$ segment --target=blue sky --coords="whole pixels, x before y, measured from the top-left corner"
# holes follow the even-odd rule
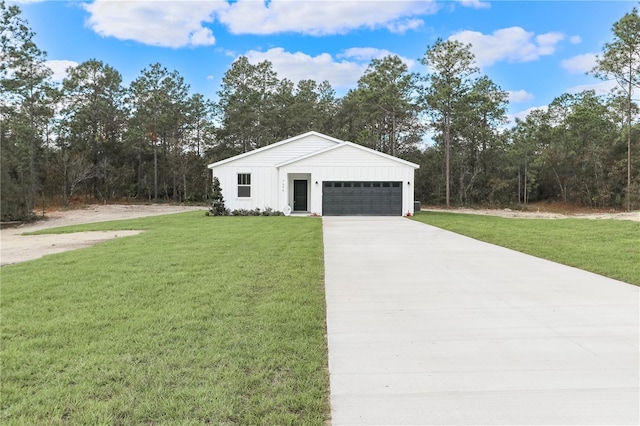
[[[57,79],[62,79],[66,68],[90,59],[98,59],[118,69],[127,85],[136,78],[142,69],[156,62],[180,73],[193,91],[216,101],[222,77],[237,56],[247,55],[252,63],[270,59],[280,78],[299,79],[329,80],[339,96],[354,86],[372,58],[396,54],[404,59],[412,71],[425,72],[418,60],[437,39],[454,39],[473,44],[478,66],[499,86],[510,93],[509,116],[523,116],[529,109],[546,105],[559,95],[588,88],[606,93],[615,83],[600,81],[584,73],[595,64],[595,55],[601,53],[604,43],[612,41],[611,26],[639,3],[630,1],[484,1],[480,0],[434,1],[365,0],[345,1],[316,0],[150,1],[95,0],[91,1],[30,1],[7,1],[18,4],[35,32],[37,45],[47,52]]]

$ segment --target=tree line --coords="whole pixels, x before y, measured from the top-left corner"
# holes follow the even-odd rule
[[[604,97],[592,91],[558,96],[546,109],[535,110],[509,128],[507,120],[508,94],[477,69],[470,45],[442,39],[427,48],[421,61],[428,73],[413,73],[397,55],[372,60],[355,87],[339,98],[328,81],[301,80],[297,83],[279,78],[270,61],[252,64],[245,56],[237,59],[224,74],[216,103],[194,92],[176,70],[172,72],[158,63],[149,66],[126,88],[118,70],[94,58],[68,70],[68,75],[60,85],[51,81],[52,71],[46,67],[46,54],[35,45],[33,32],[17,6],[8,6],[0,0],[0,76],[1,220],[29,219],[39,201],[62,200],[65,204],[76,197],[104,200],[126,199],[183,202],[199,202],[211,199],[211,181],[206,164],[314,130],[421,164],[416,174],[416,198],[430,204],[459,205],[522,205],[541,200],[559,200],[593,207],[630,209],[640,205],[640,141],[639,108],[632,95],[640,86],[640,18],[635,8],[613,26],[614,40],[606,45],[592,74],[605,79],[617,79],[619,89]]]

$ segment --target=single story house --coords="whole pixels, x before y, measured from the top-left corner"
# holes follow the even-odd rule
[[[353,143],[327,136],[317,132],[309,132],[252,151],[210,164],[213,176],[219,179],[226,207],[232,210],[239,209],[271,208],[282,211],[286,214],[297,213],[324,215],[405,215],[414,213],[414,172],[418,165]]]

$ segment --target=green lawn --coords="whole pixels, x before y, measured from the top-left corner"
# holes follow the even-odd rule
[[[110,241],[85,249],[1,268],[1,424],[119,424],[322,425],[329,417],[322,236],[321,220],[309,218],[257,217],[205,217],[203,211],[141,219],[77,226],[63,231],[136,229],[147,231],[140,235]]]
[[[640,222],[617,220],[563,219],[554,220],[502,218],[498,217],[442,212],[422,212],[415,215],[413,219],[467,236],[568,265],[637,285],[640,285]]]

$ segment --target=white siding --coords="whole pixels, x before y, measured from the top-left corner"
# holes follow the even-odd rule
[[[384,157],[349,145],[342,146],[295,162],[294,164],[300,164],[308,166],[314,166],[319,165],[323,166],[332,165],[355,165],[360,164],[370,166],[399,166],[404,167],[404,165],[393,159]]]
[[[336,145],[336,142],[314,135],[309,136],[278,146],[235,160],[225,164],[223,166],[233,165],[238,167],[243,166],[272,166],[322,150]]]
[[[322,214],[322,181],[402,181],[403,195],[403,214],[409,213],[413,214],[414,188],[414,168],[360,149],[345,145],[345,146],[280,167],[279,174],[279,181],[287,181],[288,174],[310,173],[311,177],[309,184],[310,190],[310,205],[309,210],[313,213]]]
[[[347,144],[315,155],[307,155],[335,146],[337,142],[314,134],[305,137],[250,155],[243,156],[212,168],[212,175],[219,178],[226,206],[231,210],[238,209],[271,208],[282,211],[289,204],[292,208],[293,178],[308,179],[308,210],[312,213],[322,214],[322,181],[401,181],[403,190],[403,214],[409,212],[413,214],[414,186],[414,167]],[[251,173],[251,198],[237,198],[237,177],[238,173]],[[301,159],[277,168],[275,166],[297,158]]]
[[[231,210],[238,209],[249,209],[270,207],[274,209],[280,209],[277,205],[277,194],[275,190],[277,187],[277,172],[275,168],[271,167],[267,167],[223,165],[212,169],[213,175],[220,180],[223,195],[226,207]],[[251,197],[245,198],[237,196],[237,175],[240,173],[251,173]]]

